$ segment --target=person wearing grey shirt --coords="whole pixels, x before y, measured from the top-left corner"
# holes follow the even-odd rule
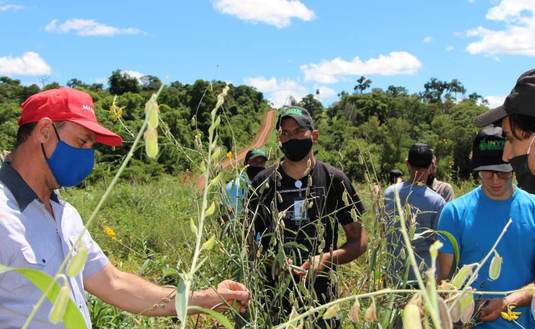
[[[433,156],[431,148],[427,144],[417,143],[410,148],[408,157],[406,161],[410,176],[408,182],[401,182],[387,188],[383,196],[384,200],[384,211],[381,218],[387,235],[387,249],[391,257],[392,265],[389,269],[392,283],[399,283],[404,278],[406,258],[402,255],[406,254],[404,242],[400,230],[399,216],[395,200],[395,195],[397,191],[403,209],[411,209],[404,215],[408,226],[412,225],[411,221],[415,218],[415,234],[422,233],[429,229],[436,230],[440,213],[445,203],[444,198],[425,185]],[[419,267],[423,273],[431,264],[429,248],[436,239],[434,234],[428,233],[423,236],[412,241],[412,245]],[[415,273],[410,268],[405,286],[415,286]]]

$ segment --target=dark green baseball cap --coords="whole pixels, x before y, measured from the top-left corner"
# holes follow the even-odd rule
[[[294,119],[300,126],[310,128],[308,129],[314,130],[314,126],[313,123],[312,118],[309,113],[305,108],[297,106],[289,106],[291,107],[286,107],[282,109],[277,120],[276,129],[279,129],[282,121],[285,117],[290,117]]]
[[[263,149],[253,148],[246,153],[244,164],[245,163],[246,165],[248,161],[258,157],[264,157],[267,161],[268,159],[268,158],[265,151]]]

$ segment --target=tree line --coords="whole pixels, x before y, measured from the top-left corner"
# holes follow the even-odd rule
[[[488,110],[487,105],[480,95],[473,93],[466,96],[467,92],[461,82],[455,79],[449,82],[431,78],[419,93],[411,94],[403,86],[390,86],[385,90],[371,87],[372,81],[365,77],[360,77],[351,93],[342,90],[332,105],[324,107],[312,93],[299,100],[291,99],[292,105],[299,105],[309,109],[321,136],[316,150],[317,158],[342,168],[354,181],[364,181],[368,174],[385,180],[390,169],[406,170],[404,160],[411,145],[416,142],[425,142],[433,148],[437,156],[439,178],[455,181],[469,178],[471,142],[477,130],[471,123],[475,116]],[[176,174],[197,168],[201,155],[195,149],[195,140],[207,136],[210,123],[210,112],[216,103],[217,96],[225,86],[225,82],[197,80],[192,84],[184,84],[177,81],[166,84],[158,100],[163,125],[160,134],[161,151],[156,160],[148,159],[142,149],[138,149],[125,177],[148,178],[165,173]],[[91,179],[99,179],[115,169],[126,155],[144,117],[144,105],[152,93],[160,88],[162,81],[157,77],[148,75],[138,79],[116,69],[108,79],[108,87],[98,83],[87,84],[77,79],[71,79],[66,86],[86,91],[93,97],[97,117],[103,125],[120,134],[125,142],[121,146],[113,148],[97,145],[95,173],[91,175]],[[263,114],[271,106],[262,93],[251,87],[231,85],[222,110],[223,120],[218,132],[223,147],[228,151],[244,148],[253,140],[262,120]],[[55,82],[40,87],[36,85],[24,86],[18,80],[0,76],[0,149],[9,150],[14,146],[21,103],[31,95],[43,90],[61,87]]]

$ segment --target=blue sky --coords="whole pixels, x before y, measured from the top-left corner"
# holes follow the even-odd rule
[[[290,95],[298,99],[319,89],[318,98],[327,106],[336,101],[341,91],[352,92],[358,78],[363,75],[372,81],[372,88],[386,89],[389,85],[404,86],[412,93],[424,90],[423,85],[433,77],[447,81],[454,79],[461,81],[469,93],[475,92],[487,98],[491,106],[498,106],[510,91],[519,75],[535,66],[535,0],[372,1],[352,0],[325,1],[279,0],[113,1],[40,1],[0,0],[0,74],[21,80],[22,84],[58,82],[63,85],[73,77],[88,83],[106,83],[113,70],[120,69],[134,76],[153,75],[184,83],[193,83],[196,79],[229,81],[235,85],[249,84],[261,92],[277,107],[287,103]]]

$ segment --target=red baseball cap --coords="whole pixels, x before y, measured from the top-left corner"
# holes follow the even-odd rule
[[[22,110],[21,115],[18,121],[18,125],[21,126],[27,123],[36,122],[42,118],[47,117],[54,121],[69,121],[75,123],[92,131],[96,134],[96,142],[112,146],[119,146],[122,142],[122,138],[118,135],[107,129],[99,125],[94,112],[94,107],[92,99],[90,95],[84,92],[75,89],[67,88],[60,88],[47,90],[33,95],[26,100],[22,105]]]

